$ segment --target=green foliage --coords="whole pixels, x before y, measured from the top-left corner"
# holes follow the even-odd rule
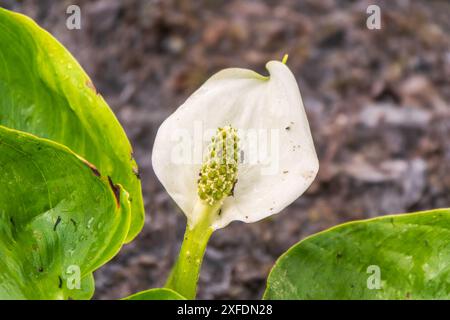
[[[102,175],[111,177],[114,182],[121,184],[130,195],[132,214],[131,226],[126,241],[131,241],[142,228],[144,220],[144,212],[140,181],[137,166],[133,158],[130,144],[121,126],[104,100],[94,87],[91,81],[77,62],[61,44],[33,21],[25,16],[0,8],[0,125],[31,133],[63,144],[96,166]]]
[[[130,210],[127,192],[104,176],[100,176],[93,166],[60,144],[25,133],[0,126],[0,184],[2,188],[0,195],[0,299],[86,299],[92,296],[94,289],[92,272],[113,257],[121,247],[128,233],[130,222]],[[76,288],[76,276],[74,268],[79,268],[82,281],[80,290]]]
[[[441,209],[418,213],[381,217],[369,220],[347,223],[312,236],[300,242],[287,251],[276,263],[268,278],[264,299],[450,299],[450,209]],[[375,280],[377,267],[379,267],[382,288],[377,289]]]
[[[164,288],[154,288],[156,289],[151,289],[144,291],[139,292],[122,299],[123,300],[186,300],[186,298],[185,298],[176,292],[170,289]]]

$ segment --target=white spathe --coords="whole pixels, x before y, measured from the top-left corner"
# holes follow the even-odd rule
[[[243,161],[238,168],[238,175],[233,196],[226,197],[221,212],[212,223],[213,228],[221,228],[235,220],[254,222],[279,212],[301,196],[313,181],[318,171],[319,165],[306,115],[297,83],[294,76],[286,65],[277,61],[269,61],[266,66],[270,76],[265,77],[247,69],[232,68],[223,70],[212,76],[195,92],[170,116],[162,124],[157,132],[152,155],[152,165],[157,176],[169,194],[183,211],[191,224],[195,218],[193,209],[199,199],[197,193],[197,183],[201,166],[202,152],[206,152],[208,143],[218,127],[230,125],[238,130],[243,152]],[[256,142],[250,138],[260,137]]]

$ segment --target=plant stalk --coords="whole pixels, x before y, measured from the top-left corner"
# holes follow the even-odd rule
[[[198,218],[195,224],[188,222],[179,255],[166,283],[165,287],[174,290],[183,296],[188,299],[195,299],[200,270],[207,244],[214,230],[210,223],[212,215],[217,214],[220,206],[199,205],[194,210],[198,210]]]

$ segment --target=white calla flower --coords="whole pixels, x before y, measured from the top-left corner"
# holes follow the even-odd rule
[[[269,61],[266,66],[270,76],[265,77],[247,69],[232,68],[223,70],[212,76],[171,115],[163,122],[158,131],[153,149],[152,162],[155,173],[169,194],[187,216],[189,224],[195,225],[199,218],[198,213],[204,206],[216,206],[217,210],[210,219],[210,225],[215,229],[224,227],[234,220],[253,222],[279,212],[303,194],[313,181],[318,171],[319,165],[306,115],[297,83],[294,76],[285,64],[277,61]],[[210,151],[225,141],[231,141],[238,156],[231,159],[238,162],[221,163],[223,174],[215,167],[211,168],[210,163],[227,152],[218,153]],[[224,139],[218,142],[222,134]],[[227,174],[224,168],[231,170]]]

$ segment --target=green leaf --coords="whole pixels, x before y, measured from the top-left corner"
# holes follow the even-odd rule
[[[131,215],[127,193],[118,185],[114,185],[108,177],[100,176],[93,166],[60,144],[22,132],[0,126],[0,184],[2,188],[0,195],[0,299],[89,299],[95,290],[92,272],[109,260],[119,251],[128,233]],[[77,271],[82,279],[80,288],[76,289]]]
[[[153,288],[155,289],[151,289],[139,292],[122,299],[123,300],[186,300],[186,298],[185,298],[176,292],[170,289],[164,288]]]
[[[385,216],[369,220],[346,223],[309,237],[295,245],[279,258],[269,275],[264,299],[450,299],[450,208],[429,211],[409,214]],[[377,279],[379,270],[381,288],[377,289]]]
[[[127,242],[132,240],[142,228],[144,220],[144,212],[140,180],[136,163],[133,158],[130,144],[122,127],[102,97],[96,90],[89,78],[75,59],[57,40],[26,16],[0,8],[0,125],[31,133],[63,144],[95,165],[103,176],[111,176],[114,182],[123,185],[130,195],[132,214],[131,226],[127,238]]]

